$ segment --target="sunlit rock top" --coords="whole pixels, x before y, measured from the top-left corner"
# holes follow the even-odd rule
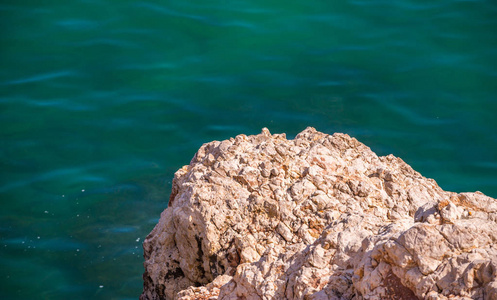
[[[176,172],[168,207],[162,214],[159,222],[144,242],[145,269],[142,299],[444,299],[452,297],[480,299],[497,299],[497,201],[478,192],[459,194],[442,190],[434,180],[425,178],[400,159],[392,155],[379,157],[366,146],[348,135],[337,133],[330,135],[308,128],[291,140],[287,140],[284,134],[271,134],[265,127],[261,134],[252,136],[240,135],[222,142],[214,141],[203,145],[189,164]]]

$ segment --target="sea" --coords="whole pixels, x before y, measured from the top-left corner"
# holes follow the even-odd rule
[[[353,136],[380,155],[397,155],[426,177],[435,179],[443,189],[458,192],[478,191],[497,198],[497,0],[343,0],[282,1],[278,0],[189,1],[75,0],[7,0],[0,5],[0,299],[137,299],[142,291],[143,256],[142,243],[167,206],[174,172],[188,163],[202,144],[243,134],[259,134],[264,126],[274,133],[286,133],[289,140],[310,125],[323,133],[343,132]]]

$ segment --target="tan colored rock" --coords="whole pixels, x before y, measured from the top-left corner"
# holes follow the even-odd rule
[[[144,242],[145,261],[144,289],[140,299],[444,299],[497,299],[497,201],[478,192],[458,194],[441,190],[434,180],[425,178],[400,159],[391,155],[379,157],[363,144],[345,134],[326,135],[308,127],[293,140],[287,140],[284,134],[271,135],[267,129],[254,136],[241,135],[222,142],[215,141],[202,146],[189,164],[176,172],[168,208],[162,214],[159,222]]]

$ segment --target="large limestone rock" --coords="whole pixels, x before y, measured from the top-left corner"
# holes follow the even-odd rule
[[[293,140],[287,140],[284,134],[271,135],[267,129],[254,136],[241,135],[221,142],[215,141],[202,146],[189,164],[176,172],[168,207],[162,214],[159,222],[144,242],[145,261],[144,290],[141,299],[429,299],[497,299],[497,201],[478,192],[459,194],[442,190],[435,181],[422,176],[399,158],[392,155],[379,157],[363,144],[345,134],[326,135],[308,127]]]

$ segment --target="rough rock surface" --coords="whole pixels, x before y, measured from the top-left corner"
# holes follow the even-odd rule
[[[379,157],[363,144],[345,134],[326,135],[308,127],[293,140],[287,140],[284,134],[271,135],[267,129],[254,136],[241,135],[221,142],[215,141],[202,146],[189,164],[176,172],[168,207],[162,214],[159,222],[144,242],[145,264],[143,299],[433,299],[497,299],[497,200],[479,193],[455,193],[442,190],[434,180],[423,177],[401,159],[391,155]]]

